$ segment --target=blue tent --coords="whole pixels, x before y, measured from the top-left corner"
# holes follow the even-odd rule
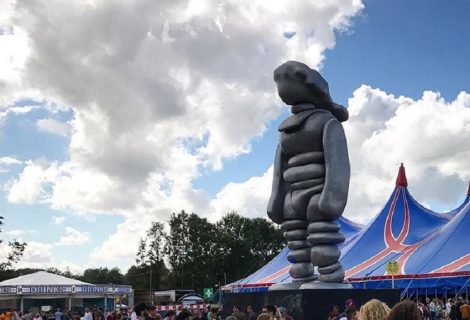
[[[388,288],[392,287],[392,277],[386,273],[387,262],[396,261],[400,264],[400,273],[393,277],[393,286],[403,289],[403,294],[424,294],[427,289],[438,294],[449,290],[457,292],[470,285],[470,242],[467,237],[470,226],[470,184],[466,200],[457,208],[447,213],[437,213],[423,207],[412,197],[407,188],[407,181],[404,167],[400,166],[396,186],[384,207],[379,213],[365,228],[342,217],[339,221],[346,236],[346,242],[341,246],[342,255],[340,259],[346,271],[346,276],[355,287]],[[266,290],[270,284],[292,281],[287,271],[291,268],[286,256],[290,250],[286,248],[269,263],[251,275],[224,288],[234,291],[253,291]]]
[[[423,207],[412,197],[407,189],[407,182],[404,167],[401,166],[394,191],[383,209],[358,235],[356,239],[342,249],[341,261],[346,271],[346,278],[385,275],[387,262],[398,259],[403,273],[406,266],[408,256],[417,244],[422,242],[451,220],[451,216],[434,212]]]
[[[412,247],[401,255],[398,261],[402,260],[402,274],[395,277],[394,286],[403,290],[403,295],[428,294],[441,294],[445,293],[458,294],[470,287],[470,242],[468,238],[468,229],[470,225],[470,203],[467,203],[456,215],[451,221],[428,237]],[[368,276],[351,280],[356,287],[379,288],[392,288],[392,276],[384,276]]]
[[[291,282],[292,280],[288,272],[291,264],[287,259],[287,255],[289,254],[290,250],[286,247],[272,260],[262,268],[247,277],[229,285],[225,286],[224,290],[229,290],[239,292],[241,291],[246,292],[267,290],[268,286],[274,283]],[[336,221],[341,225],[341,229],[346,239],[346,243],[354,238],[363,226],[348,219],[343,217],[342,217]]]

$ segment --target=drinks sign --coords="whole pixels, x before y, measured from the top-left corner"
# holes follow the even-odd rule
[[[72,292],[72,287],[70,286],[52,286],[42,285],[39,285],[35,286],[22,286],[21,289],[21,293],[24,294],[54,294],[52,295],[59,294],[67,294],[67,293],[71,294]]]
[[[6,295],[17,294],[17,287],[15,286],[0,286],[0,295]]]
[[[132,287],[128,286],[98,285],[25,285],[21,286],[0,286],[0,296],[9,295],[75,295],[105,295],[124,294],[128,294],[132,292]]]

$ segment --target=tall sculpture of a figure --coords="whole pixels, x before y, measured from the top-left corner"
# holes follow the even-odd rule
[[[350,169],[346,139],[341,122],[348,120],[348,111],[343,106],[333,103],[329,93],[328,84],[318,72],[299,62],[289,61],[278,67],[274,72],[274,77],[280,98],[291,107],[292,115],[279,125],[280,137],[274,163],[274,173],[272,191],[268,206],[268,216],[276,223],[281,225],[288,247],[292,250],[287,259],[292,263],[289,273],[294,281],[290,284],[280,284],[273,286],[270,290],[317,288],[334,288],[343,286],[344,270],[339,262],[340,252],[338,245],[345,239],[336,220],[341,216],[347,201],[350,175]],[[314,276],[314,266],[318,267],[319,277]]]

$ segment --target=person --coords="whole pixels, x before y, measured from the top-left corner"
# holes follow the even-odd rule
[[[257,320],[270,320],[270,316],[266,313],[261,313],[257,318]]]
[[[195,308],[192,313],[192,319],[197,320],[204,320],[203,309],[201,309]]]
[[[462,319],[463,320],[469,320],[470,318],[470,305],[468,304],[468,300],[464,302],[463,303],[460,307],[460,311]]]
[[[164,319],[167,320],[174,320],[176,315],[175,311],[171,310],[170,310],[166,312],[165,315]]]
[[[151,320],[156,320],[160,318],[160,316],[157,311],[155,306],[148,306],[148,319]]]
[[[232,310],[232,316],[233,316],[238,320],[246,320],[246,315],[242,312],[240,310],[238,306],[234,306]]]
[[[93,316],[90,309],[89,308],[85,308],[84,319],[85,320],[93,320]]]
[[[59,308],[58,308],[55,313],[54,316],[55,320],[63,320],[61,319],[63,314],[62,313]]]
[[[184,310],[180,311],[176,317],[176,320],[189,320],[191,315],[188,311]]]
[[[134,307],[134,309],[131,315],[131,320],[144,320],[146,315],[147,309],[147,305],[144,303],[143,302],[136,304]]]
[[[262,313],[263,313],[267,314],[270,318],[272,320],[277,319],[275,318],[279,319],[281,318],[280,314],[277,308],[273,305],[268,304],[264,306],[263,305]]]
[[[338,320],[339,318],[339,307],[338,305],[334,305],[332,311],[331,310],[328,314],[328,320]]]
[[[431,320],[435,320],[436,314],[436,299],[431,299],[428,304],[429,314]]]
[[[445,306],[446,317],[449,318],[450,318],[451,309],[453,302],[452,298],[449,298],[447,301],[446,305]]]
[[[463,320],[461,312],[461,306],[463,305],[463,301],[462,297],[458,297],[456,305],[456,319],[459,320]]]
[[[247,314],[247,320],[256,320],[257,318],[257,317],[253,310],[252,306],[248,306],[246,310]]]
[[[286,308],[282,306],[279,306],[278,309],[280,316],[280,320],[286,320],[287,318],[288,317]]]
[[[408,300],[403,300],[405,301],[400,302],[393,307],[388,315],[387,320],[421,320],[422,318],[420,312],[416,303],[412,301]]]
[[[437,320],[443,320],[445,317],[445,307],[442,300],[441,299],[437,299],[436,302],[435,313],[436,311],[435,318]]]
[[[360,308],[359,313],[359,318],[362,320],[383,320],[387,319],[387,317],[390,311],[390,308],[384,303],[383,302],[376,299],[372,299],[366,303]]]
[[[359,318],[357,310],[355,307],[351,307],[347,309],[345,313],[346,315],[346,319],[349,320],[359,320]]]
[[[451,320],[457,320],[458,318],[459,313],[460,315],[460,310],[458,310],[457,304],[457,300],[453,300],[453,302],[451,306],[451,310],[449,316]]]
[[[356,309],[355,303],[353,299],[347,299],[345,303],[345,310],[337,317],[341,320],[345,320],[347,319],[346,312],[349,309]]]
[[[34,316],[33,320],[42,320],[42,318],[40,314],[38,313],[36,313],[35,318]]]

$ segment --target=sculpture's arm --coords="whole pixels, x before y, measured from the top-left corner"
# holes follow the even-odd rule
[[[325,180],[324,187],[319,200],[318,209],[329,218],[336,219],[340,217],[347,203],[350,175],[350,167],[346,139],[343,128],[338,120],[333,119],[327,122],[323,130],[323,143],[325,163]]]
[[[283,222],[283,213],[284,201],[286,193],[285,183],[283,177],[283,173],[286,167],[286,161],[285,157],[282,153],[280,145],[278,145],[276,150],[275,161],[274,159],[273,178],[272,189],[271,196],[268,203],[267,210],[268,217],[275,223],[280,224]]]

